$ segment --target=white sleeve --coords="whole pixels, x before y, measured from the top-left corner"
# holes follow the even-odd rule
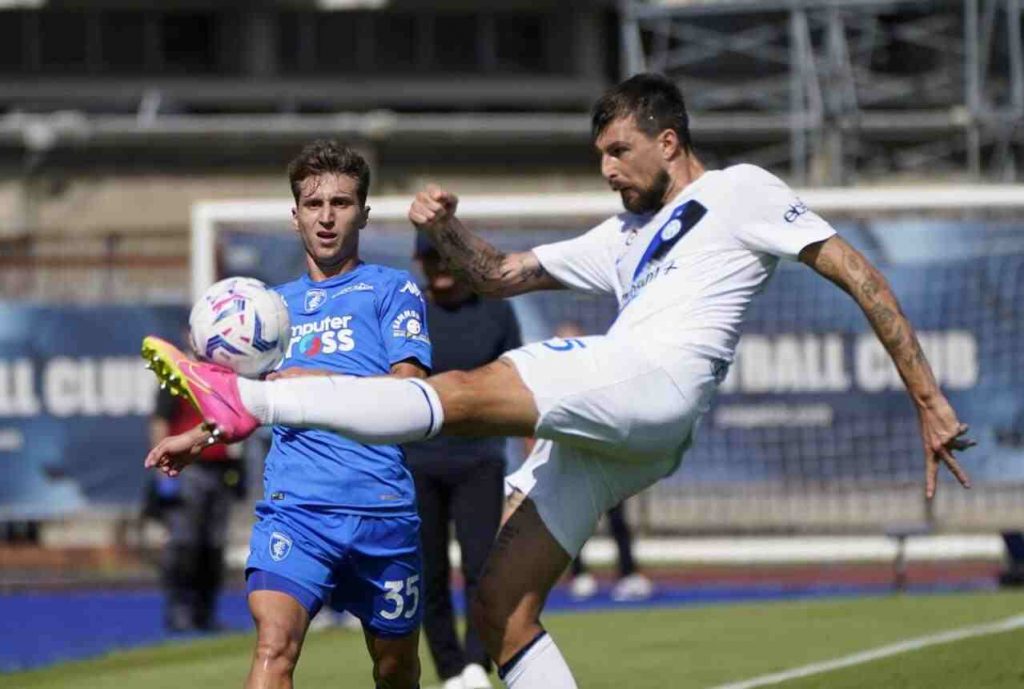
[[[583,291],[597,293],[615,293],[616,277],[613,250],[614,240],[617,236],[620,223],[616,217],[612,217],[584,234],[569,240],[537,246],[532,250],[545,270],[559,282],[568,287]]]
[[[811,244],[822,241],[837,233],[833,227],[805,205],[786,183],[764,170],[751,165],[735,167],[736,183],[735,190],[739,198],[744,200],[733,228],[737,238],[746,248],[795,261],[801,250]]]

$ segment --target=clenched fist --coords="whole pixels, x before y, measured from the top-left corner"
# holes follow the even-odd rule
[[[408,215],[410,221],[418,228],[429,231],[438,229],[445,226],[455,214],[458,202],[458,197],[452,193],[432,184],[417,194],[411,205]]]

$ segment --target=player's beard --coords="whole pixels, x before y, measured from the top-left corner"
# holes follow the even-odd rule
[[[664,198],[671,183],[671,179],[666,170],[659,170],[651,185],[646,188],[640,189],[634,187],[635,196],[628,198],[624,193],[620,194],[623,205],[629,212],[637,214],[645,214],[654,212],[660,209],[664,203]]]

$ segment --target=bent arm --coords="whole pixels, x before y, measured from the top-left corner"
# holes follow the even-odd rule
[[[430,229],[431,238],[450,269],[471,286],[476,293],[490,297],[508,297],[539,290],[564,289],[563,285],[547,272],[532,251],[508,253],[500,251],[488,242],[468,230],[457,217],[451,216],[443,226]]]
[[[836,234],[825,241],[808,245],[799,253],[799,260],[850,294],[863,311],[874,331],[892,359],[908,391],[917,405],[925,405],[941,394],[930,366],[922,350],[913,328],[903,313],[896,298],[883,274],[856,249]]]
[[[390,368],[390,376],[398,378],[417,378],[424,379],[428,377],[428,372],[413,360],[405,360],[393,364]]]

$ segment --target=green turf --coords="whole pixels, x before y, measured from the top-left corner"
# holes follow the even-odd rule
[[[1024,612],[1024,595],[1001,593],[847,599],[805,602],[789,602],[548,616],[546,622],[573,668],[581,687],[588,689],[666,687],[682,689],[712,686],[828,659],[922,635],[1003,618]],[[183,687],[240,686],[249,664],[252,636],[241,635],[114,654],[94,661],[70,663],[35,672],[0,676],[0,687],[102,689],[179,689]],[[780,685],[787,687],[884,687],[889,688],[982,687],[1018,687],[1024,680],[1020,649],[1024,630],[938,646],[849,669]],[[361,633],[334,631],[310,635],[296,677],[298,686],[370,687],[368,662]],[[424,651],[424,687],[437,683],[427,655]]]

